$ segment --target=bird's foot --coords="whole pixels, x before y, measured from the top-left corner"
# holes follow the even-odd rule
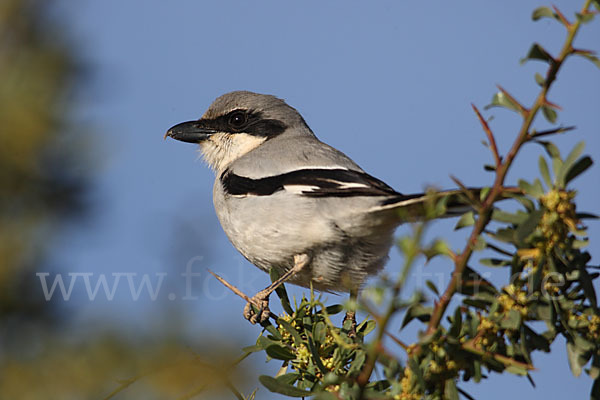
[[[269,303],[269,298],[270,292],[267,292],[267,290],[263,290],[251,298],[251,301],[246,304],[243,314],[244,318],[248,320],[252,324],[261,323],[269,319],[270,314]],[[255,312],[255,308],[258,308],[257,312]]]

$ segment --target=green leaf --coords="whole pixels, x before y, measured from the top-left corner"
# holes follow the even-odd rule
[[[534,10],[532,14],[532,20],[536,21],[542,18],[553,18],[558,20],[558,16],[555,14],[553,10],[548,7],[539,7]]]
[[[474,375],[473,376],[475,382],[478,383],[480,382],[482,378],[481,363],[478,359],[475,359],[473,362]]]
[[[362,350],[357,350],[357,352],[354,360],[351,364],[347,374],[351,376],[354,375],[358,375],[362,369],[363,366],[366,360],[366,352]]]
[[[272,392],[281,394],[292,397],[306,397],[310,396],[311,392],[303,390],[298,388],[284,383],[270,376],[262,375],[258,377],[262,385]]]
[[[534,78],[536,82],[539,86],[543,86],[545,83],[545,78],[540,74],[536,72],[534,76]]]
[[[281,301],[282,307],[287,314],[291,315],[293,314],[293,310],[290,304],[289,298],[286,290],[284,285],[281,285],[275,289],[276,293]],[[279,272],[274,268],[270,268],[270,278],[272,282],[276,281],[280,276]]]
[[[577,347],[574,343],[567,342],[567,352],[569,365],[572,373],[575,377],[579,377],[582,371],[582,366],[579,361],[580,355],[582,355],[582,350]]]
[[[594,14],[590,13],[585,14],[577,13],[576,12],[576,17],[580,22],[584,24],[589,22],[593,20],[594,18]]]
[[[459,396],[457,388],[455,379],[451,378],[452,379],[448,379],[445,381],[444,392],[444,400],[459,400]]]
[[[339,304],[335,304],[335,305],[328,306],[325,310],[328,315],[335,315],[343,311],[344,309],[343,305]]]
[[[498,92],[494,94],[494,95],[490,104],[484,107],[486,110],[494,106],[507,108],[508,109],[520,113],[521,111],[518,105],[512,99],[507,96],[502,92]]]
[[[543,214],[543,210],[534,210],[529,216],[527,220],[518,226],[515,233],[517,242],[523,244],[524,240],[535,230]]]
[[[414,356],[408,358],[408,365],[412,371],[413,375],[416,379],[418,385],[423,388],[425,387],[425,383],[422,370],[419,366],[419,364]]]
[[[582,354],[582,358],[581,363],[582,366],[586,364],[590,357],[588,356],[583,355],[583,353],[586,353],[591,351],[595,348],[595,344],[589,341],[582,336],[575,336],[574,338],[574,342],[575,346],[579,349]]]
[[[583,57],[590,61],[594,64],[596,65],[596,67],[600,68],[600,59],[592,54],[588,53],[575,53],[575,55],[578,55]]]
[[[372,320],[365,320],[357,327],[357,331],[361,333],[365,336],[369,333],[374,330],[376,326],[376,322]]]
[[[500,321],[500,324],[501,328],[506,329],[516,330],[520,327],[521,321],[521,315],[519,311],[511,309],[512,310],[509,310],[507,315]]]
[[[440,255],[447,255],[449,252],[449,245],[443,240],[439,239],[434,241],[433,245],[421,250],[426,257],[427,261],[431,260],[434,257]]]
[[[252,353],[262,351],[263,349],[261,346],[257,345],[251,345],[253,346],[249,346],[242,348],[242,351],[245,353]]]
[[[522,211],[518,211],[515,213],[511,213],[503,211],[499,209],[494,209],[492,213],[492,219],[495,221],[514,224],[515,225],[521,224],[523,222],[527,219],[529,214]]]
[[[552,161],[552,167],[554,175],[555,176],[557,176],[562,167],[563,163],[563,161],[559,158],[553,158]],[[559,186],[559,188],[563,188],[561,187]]]
[[[477,237],[474,245],[473,246],[473,251],[480,251],[484,250],[487,246],[487,244],[484,238],[481,235]]]
[[[409,307],[402,322],[400,330],[402,329],[411,321],[416,318],[423,322],[427,322],[430,318],[433,311],[433,307],[426,307],[420,304],[416,304]]]
[[[426,280],[426,282],[425,283],[428,288],[438,296],[439,296],[439,292],[437,288],[434,283],[430,280]]]
[[[590,167],[593,163],[592,159],[588,155],[580,159],[567,171],[564,179],[566,184],[567,184]]]
[[[479,196],[480,200],[481,201],[483,202],[487,197],[491,189],[489,186],[487,186],[482,188],[481,188]]]
[[[577,144],[569,154],[564,161],[561,167],[556,176],[556,179],[558,187],[564,187],[566,182],[565,183],[565,178],[568,172],[572,167],[578,159],[582,152],[586,144],[582,141]]]
[[[500,228],[502,229],[498,229],[495,233],[490,233],[488,234],[497,240],[508,243],[514,243],[515,231],[515,229],[509,228]]]
[[[525,57],[521,59],[521,65],[529,60],[540,60],[551,64],[555,62],[554,58],[540,45],[538,43],[534,43]]]
[[[313,339],[318,343],[324,343],[326,338],[327,329],[325,323],[321,321],[319,321],[314,325],[313,330]]]
[[[531,211],[535,209],[536,208],[534,202],[531,200],[523,196],[519,195],[515,197],[513,197],[513,198],[523,205],[527,211]]]
[[[454,312],[454,315],[452,320],[452,324],[449,331],[449,336],[453,337],[458,339],[460,335],[462,326],[462,313],[460,307],[457,307]]]
[[[523,376],[527,375],[528,372],[527,369],[518,365],[510,364],[506,369],[507,372],[518,375]]]
[[[296,346],[300,346],[303,342],[303,341],[300,335],[296,329],[289,323],[282,318],[278,318],[277,323],[282,326],[292,337]]]
[[[293,385],[300,376],[300,374],[296,372],[292,372],[283,375],[277,376],[276,379],[281,382],[289,385]]]
[[[540,198],[543,194],[544,196],[544,191],[540,181],[538,180],[534,181],[534,184],[531,184],[526,181],[522,179],[518,181],[518,186],[528,195],[535,198]]]
[[[457,289],[459,293],[471,296],[472,295],[480,293],[488,293],[495,294],[497,290],[492,283],[487,280],[476,271],[470,267],[466,266],[463,272],[459,286]]]
[[[327,374],[329,372],[324,365],[318,352],[318,350],[312,339],[309,336],[308,341],[308,347],[310,351],[312,356],[312,360],[317,367],[323,375]]]
[[[536,140],[535,143],[542,145],[545,149],[547,153],[550,157],[552,159],[557,158],[561,158],[559,148],[551,142],[549,141]]]
[[[461,216],[459,220],[454,228],[454,230],[458,230],[465,227],[474,225],[475,221],[474,216],[474,212],[470,211]]]
[[[576,213],[576,217],[579,219],[599,219],[600,217],[597,215],[589,213]]]
[[[266,331],[270,333],[275,339],[280,340],[282,339],[282,335],[281,334],[275,326],[271,325],[273,324],[267,323],[269,324],[264,327]]]
[[[272,358],[287,361],[292,360],[297,357],[286,348],[279,345],[273,344],[265,348],[265,350],[268,356]]]
[[[541,108],[543,114],[547,121],[554,124],[556,121],[558,116],[556,111],[553,109],[547,106],[542,106]]]
[[[552,188],[553,184],[550,175],[549,169],[545,159],[542,155],[541,157],[540,155],[538,163],[540,171],[545,183],[548,188]]]

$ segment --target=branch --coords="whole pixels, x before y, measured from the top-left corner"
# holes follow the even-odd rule
[[[498,150],[494,136],[487,122],[483,117],[475,105],[471,103],[471,105],[479,120],[482,126],[490,144],[490,148],[493,154],[495,162],[496,169],[499,167],[502,161],[500,156]]]
[[[498,200],[502,193],[505,179],[515,157],[523,145],[532,138],[529,133],[535,117],[543,106],[548,104],[546,97],[549,90],[556,77],[559,70],[566,58],[573,53],[572,44],[582,22],[578,18],[574,23],[566,25],[567,37],[558,57],[550,63],[547,72],[547,77],[532,107],[528,110],[520,106],[520,113],[524,119],[518,134],[511,148],[504,161],[498,166],[494,183],[490,191],[479,210],[479,217],[463,250],[456,258],[454,270],[450,282],[434,308],[427,330],[427,335],[436,331],[451,300],[460,285],[463,273],[472,255],[474,246],[479,236],[483,233],[491,218],[494,202]],[[582,9],[582,13],[587,13],[592,0],[586,0]],[[503,93],[507,93],[501,89]]]

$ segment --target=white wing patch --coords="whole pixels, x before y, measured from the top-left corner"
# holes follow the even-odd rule
[[[319,190],[320,188],[319,186],[309,185],[293,184],[283,185],[285,191],[295,194],[304,194],[308,192],[313,192]]]

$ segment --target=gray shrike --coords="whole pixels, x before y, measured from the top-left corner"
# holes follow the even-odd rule
[[[395,228],[403,222],[417,220],[423,215],[428,195],[420,194],[403,195],[364,171],[346,155],[318,139],[298,111],[277,97],[245,91],[235,91],[218,97],[199,120],[180,123],[169,129],[165,136],[186,142],[199,144],[203,158],[216,174],[213,190],[214,207],[223,229],[232,243],[247,260],[264,271],[277,270],[281,278],[252,298],[252,303],[260,306],[256,313],[248,302],[243,315],[253,323],[269,318],[268,297],[275,288],[285,282],[324,291],[355,293],[368,276],[381,270],[388,258]],[[457,215],[467,210],[465,199],[460,190],[437,192],[435,198],[447,197],[447,215]]]

